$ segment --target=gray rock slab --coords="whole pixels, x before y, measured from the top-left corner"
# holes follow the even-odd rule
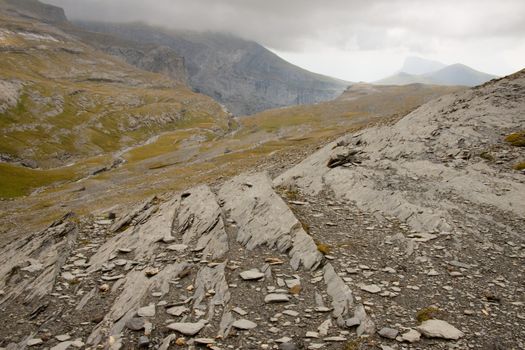
[[[288,302],[290,299],[289,295],[276,293],[271,293],[266,295],[264,300],[266,304],[267,303],[277,303]]]
[[[240,319],[233,322],[232,326],[235,328],[243,330],[249,330],[257,327],[257,324],[249,320],[244,319]]]
[[[172,323],[167,326],[167,328],[188,336],[192,336],[200,332],[205,326],[205,322],[197,322],[193,323],[187,322],[179,322],[175,323]]]
[[[143,317],[154,317],[156,313],[155,306],[154,304],[150,304],[150,305],[143,307],[139,308],[137,312],[138,316]]]
[[[244,280],[259,280],[265,277],[265,274],[256,269],[252,269],[252,270],[243,271],[240,273],[240,277]]]
[[[398,330],[386,327],[384,327],[378,331],[379,335],[385,338],[391,339],[395,339],[398,336],[399,332]]]
[[[432,319],[423,322],[416,328],[420,333],[427,337],[434,338],[441,338],[446,339],[457,340],[465,335],[464,333],[453,326],[447,322],[442,320]]]

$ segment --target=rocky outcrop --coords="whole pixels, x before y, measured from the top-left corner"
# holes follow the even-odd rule
[[[0,113],[4,113],[9,109],[16,106],[18,104],[20,96],[23,86],[23,84],[19,81],[0,80]]]
[[[67,22],[64,10],[61,8],[56,6],[45,4],[37,0],[5,0],[5,4],[0,3],[0,7],[4,7],[11,11],[15,12],[20,16],[32,18],[41,21],[54,24],[58,24]]]
[[[121,58],[128,63],[144,70],[162,74],[170,77],[175,80],[185,84],[187,81],[187,76],[184,61],[175,51],[165,46],[160,46],[155,48],[143,50],[131,47],[116,47],[111,46],[102,48],[103,51],[111,55]]]
[[[361,208],[397,218],[419,232],[454,232],[458,227],[454,222],[453,212],[465,212],[474,206],[492,208],[493,215],[497,212],[516,218],[522,218],[525,211],[525,203],[519,198],[525,189],[520,173],[512,170],[512,166],[523,158],[523,150],[505,143],[504,136],[517,131],[525,122],[525,107],[524,100],[525,72],[521,71],[515,75],[487,85],[443,97],[422,106],[392,126],[387,125],[344,136],[323,148],[300,164],[281,175],[274,181],[277,186],[294,186],[311,195],[317,194],[326,189],[333,191],[337,197],[353,201]],[[498,153],[507,160],[504,167],[487,159],[491,152]]]
[[[299,104],[309,104],[333,99],[341,94],[349,83],[309,72],[283,60],[259,44],[224,34],[181,31],[180,32],[164,30],[141,25],[130,24],[126,25],[114,24],[78,22],[78,26],[87,30],[114,35],[123,39],[136,41],[146,44],[155,44],[170,47],[184,58],[188,74],[189,85],[195,90],[211,97],[222,103],[235,115],[248,115],[267,109]]]
[[[264,314],[281,312],[290,316],[297,316],[311,305],[310,317],[313,324],[323,324],[325,312],[332,312],[341,329],[347,328],[345,320],[351,317],[355,307],[351,291],[331,265],[327,264],[312,237],[306,232],[289,207],[273,189],[271,179],[264,173],[243,175],[226,182],[216,193],[208,186],[202,185],[177,194],[164,203],[152,197],[116,220],[100,220],[86,230],[65,218],[35,237],[4,247],[0,275],[3,307],[13,307],[22,302],[38,310],[39,305],[50,305],[59,302],[61,295],[68,294],[70,314],[76,318],[95,312],[96,324],[85,329],[86,335],[81,340],[92,346],[105,344],[110,346],[131,344],[134,332],[144,329],[146,336],[152,336],[152,330],[161,328],[166,319],[168,329],[187,336],[208,336],[210,340],[218,335],[227,339],[229,334],[248,330],[262,335],[271,331],[272,323],[253,322],[260,311],[253,315],[255,308],[265,309]],[[365,331],[368,335],[374,332],[373,324],[359,304],[354,317],[359,317],[359,322],[369,321],[372,325]],[[258,266],[256,279],[236,270],[241,266]],[[318,307],[319,292],[325,289],[331,307]],[[317,270],[323,277],[311,282],[310,274]],[[169,344],[173,338],[157,339]],[[254,290],[249,285],[266,287]],[[96,311],[102,304],[103,315]],[[198,342],[206,338],[195,338],[192,342]]]
[[[160,46],[152,44],[144,44],[131,40],[124,40],[111,35],[84,31],[72,26],[65,26],[64,30],[74,35],[86,43],[108,54],[119,58],[131,65],[144,70],[165,75],[178,82],[187,85],[188,79],[184,59],[174,50],[167,46]]]

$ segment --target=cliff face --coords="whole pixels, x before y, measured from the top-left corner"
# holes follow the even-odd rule
[[[81,30],[72,26],[65,26],[64,30],[97,49],[122,60],[138,68],[148,71],[162,74],[171,78],[176,81],[186,85],[188,81],[184,58],[175,51],[169,47],[152,44],[142,44],[138,42],[130,40],[126,40],[110,35]]]
[[[63,9],[52,5],[44,4],[36,0],[4,0],[3,5],[0,1],[0,7],[4,8],[11,12],[14,12],[21,16],[32,18],[48,23],[65,23],[67,20]]]
[[[149,50],[142,50],[130,47],[108,47],[104,48],[105,52],[111,55],[119,57],[126,61],[128,63],[144,70],[162,74],[170,77],[177,81],[185,84],[187,81],[186,68],[185,70],[184,58],[180,56],[173,50],[168,47],[160,46]]]
[[[80,27],[92,31],[114,35],[124,39],[165,46],[169,47],[184,57],[190,86],[195,90],[210,96],[224,104],[236,115],[252,114],[266,109],[298,104],[314,103],[335,98],[344,90],[348,83],[328,77],[312,73],[288,63],[258,44],[228,35],[213,33],[200,33],[183,31],[169,31],[136,24],[123,25],[81,22],[76,24]]]

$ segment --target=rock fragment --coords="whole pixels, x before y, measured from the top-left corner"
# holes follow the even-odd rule
[[[187,307],[183,306],[174,306],[176,307],[172,307],[166,310],[166,313],[173,316],[180,316],[190,311]]]
[[[154,267],[149,267],[145,269],[144,272],[147,277],[152,277],[158,274],[159,273],[159,269]]]
[[[271,293],[267,295],[266,294],[265,300],[264,298],[265,303],[276,303],[289,302],[290,299],[288,295],[284,294],[275,293]]]
[[[246,314],[248,313],[244,310],[238,307],[236,307],[232,309],[232,311],[242,316],[248,315]]]
[[[241,278],[244,280],[250,281],[253,280],[259,280],[263,278],[264,278],[265,274],[261,272],[257,269],[251,269],[253,270],[244,271],[240,273]]]
[[[399,334],[398,330],[386,327],[385,327],[378,331],[380,336],[390,339],[395,339],[398,335]]]
[[[369,293],[374,294],[379,293],[381,290],[381,288],[375,284],[367,285],[361,284],[363,285],[359,285],[360,289]]]
[[[32,338],[34,339],[29,339],[26,344],[30,347],[33,346],[39,345],[43,343],[43,340],[39,338]]]
[[[172,244],[167,247],[168,250],[173,251],[180,253],[184,252],[188,247],[186,244]]]
[[[150,304],[150,305],[143,307],[139,308],[137,312],[138,315],[142,317],[154,317],[156,313],[154,304]]]
[[[140,336],[138,342],[138,347],[141,348],[148,348],[150,344],[150,341],[148,337],[146,336]]]
[[[134,318],[130,318],[125,324],[128,329],[135,331],[139,331],[145,328],[145,323],[144,319],[136,317],[132,317]]]
[[[403,334],[402,333],[401,339],[402,341],[406,341],[411,343],[418,342],[420,339],[421,334],[416,330],[412,329],[409,330],[409,331]]]
[[[249,330],[257,327],[257,324],[251,321],[244,319],[241,319],[237,320],[231,325],[235,328],[242,330]]]
[[[326,319],[318,328],[319,334],[322,336],[326,336],[328,333],[329,329],[332,325],[332,323],[331,319]]]
[[[167,326],[167,328],[174,330],[184,335],[191,336],[192,336],[198,333],[205,327],[205,321],[201,321],[199,322],[192,323],[188,322],[182,322],[172,323]]]
[[[422,322],[420,326],[416,327],[417,331],[427,337],[434,338],[441,338],[446,339],[457,340],[465,335],[459,330],[455,327],[451,325],[447,322],[442,320],[432,319]]]
[[[64,342],[70,339],[72,337],[68,334],[63,334],[61,335],[54,336],[56,337],[54,338],[61,342]]]

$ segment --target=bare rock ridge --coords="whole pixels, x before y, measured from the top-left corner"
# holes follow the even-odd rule
[[[517,131],[525,123],[525,83],[524,70],[497,82],[443,97],[425,104],[392,126],[372,128],[356,134],[347,135],[331,144],[280,176],[274,181],[277,186],[296,186],[302,191],[314,195],[327,188],[333,191],[337,197],[354,201],[362,208],[396,217],[420,232],[451,232],[456,229],[452,213],[468,213],[475,207],[493,213],[483,219],[490,221],[498,221],[495,213],[502,213],[506,217],[522,218],[525,211],[525,202],[520,199],[525,190],[522,175],[511,168],[523,157],[523,148],[509,146],[503,141],[504,137]],[[508,160],[493,163],[481,157],[486,151],[494,157]],[[335,168],[326,166],[335,161],[341,166]],[[471,220],[480,220],[474,215]]]
[[[306,233],[286,203],[272,190],[270,178],[266,174],[242,175],[226,182],[216,194],[207,186],[192,188],[163,203],[150,199],[110,226],[108,220],[97,221],[91,226],[78,225],[64,218],[36,236],[4,247],[0,282],[3,288],[1,306],[11,308],[19,303],[35,309],[30,313],[36,317],[45,310],[58,307],[62,298],[69,301],[51,317],[71,318],[68,323],[100,306],[104,312],[94,326],[87,324],[81,327],[86,337],[81,339],[90,346],[101,344],[129,344],[130,339],[127,335],[137,324],[150,324],[148,336],[161,334],[164,326],[183,334],[227,338],[231,332],[255,328],[253,321],[235,322],[238,316],[257,305],[261,309],[254,321],[280,312],[298,316],[298,309],[311,308],[312,323],[323,323],[327,314],[332,312],[338,324],[344,326],[347,318],[355,317],[369,321],[365,311],[354,315],[355,304],[351,291],[319,251],[312,237]],[[238,272],[249,267],[256,268],[263,272],[257,281],[251,281]],[[264,326],[259,322],[256,332],[261,336],[272,332],[271,321]],[[17,345],[23,347],[34,335],[30,335]],[[298,296],[303,295],[310,294],[312,300]],[[367,332],[375,331],[372,322]],[[325,307],[323,299],[332,304]],[[170,343],[169,336],[162,341]],[[324,283],[327,292],[322,293]]]

